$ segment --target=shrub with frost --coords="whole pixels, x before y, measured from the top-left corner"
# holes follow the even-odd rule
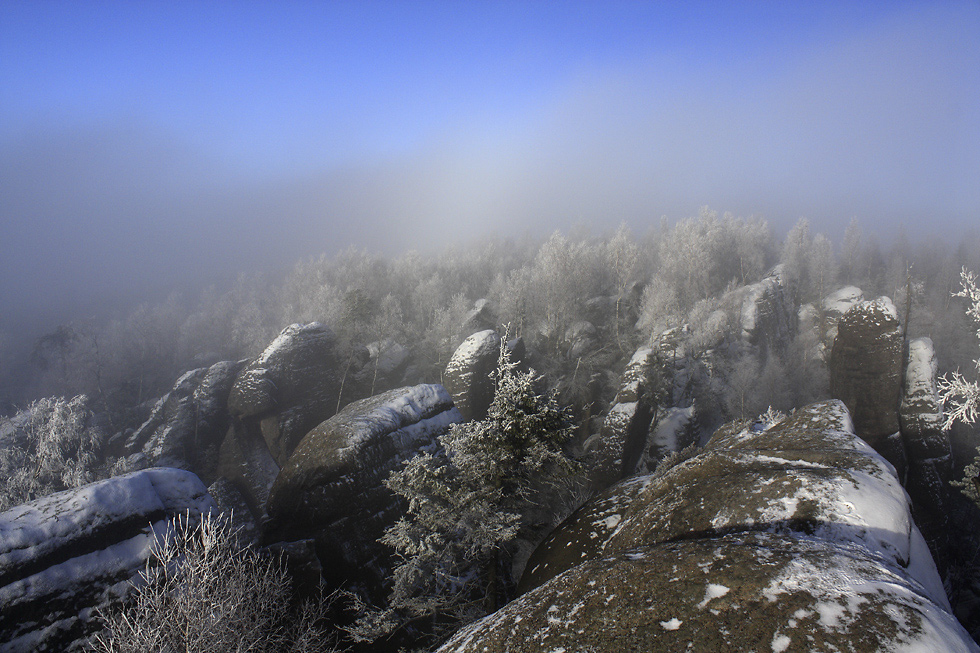
[[[325,610],[325,602],[307,602],[297,606],[293,599],[290,579],[280,559],[252,548],[242,546],[230,519],[210,513],[192,527],[184,515],[155,541],[146,566],[123,604],[99,614],[105,628],[93,638],[93,650],[104,653],[167,653],[174,651],[189,653],[269,653],[283,651],[321,652],[333,650],[329,640],[318,626]]]

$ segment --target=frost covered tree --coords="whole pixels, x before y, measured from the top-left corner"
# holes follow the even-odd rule
[[[415,621],[438,639],[467,622],[495,610],[511,581],[507,576],[508,545],[520,534],[538,493],[573,471],[576,465],[562,450],[572,433],[570,420],[552,392],[540,392],[538,376],[533,372],[519,372],[503,346],[501,352],[495,397],[484,420],[454,425],[439,441],[443,451],[422,453],[391,474],[385,484],[408,503],[406,514],[387,531],[382,541],[394,548],[400,561],[396,566],[387,608],[366,611],[352,632],[357,640],[375,640]]]
[[[123,605],[99,613],[105,628],[93,638],[92,647],[100,653],[168,653],[172,651],[221,653],[299,651],[324,652],[334,650],[318,623],[326,605],[321,601],[308,602],[297,606],[293,600],[290,579],[281,560],[240,544],[230,520],[216,514],[207,514],[194,526],[189,525],[187,516],[183,516],[153,543],[147,564]]]
[[[646,335],[655,335],[668,328],[677,326],[682,322],[683,318],[680,305],[675,288],[673,287],[659,275],[655,275],[644,288],[642,296],[636,329]]]
[[[616,298],[614,324],[617,344],[623,350],[621,319],[623,313],[623,301],[630,286],[635,280],[639,262],[639,250],[625,221],[619,227],[614,235],[606,245],[606,255],[613,274],[616,292]]]
[[[98,479],[95,471],[96,453],[103,439],[102,433],[90,424],[92,416],[86,405],[86,396],[80,395],[73,398],[52,397],[36,400],[25,410],[0,423],[0,445],[4,452],[0,459],[0,511],[58,491],[80,486]]]
[[[980,384],[974,381],[969,381],[961,372],[957,371],[950,375],[943,375],[938,382],[938,390],[943,403],[945,414],[943,427],[948,431],[957,421],[974,425],[980,412]],[[980,326],[980,288],[977,284],[978,280],[977,274],[964,268],[961,272],[961,290],[953,295],[966,298],[969,304],[966,313]],[[964,469],[964,478],[955,484],[962,488],[963,492],[980,506],[980,452],[976,459]],[[980,374],[980,356],[973,362]],[[980,340],[980,327],[975,333]]]

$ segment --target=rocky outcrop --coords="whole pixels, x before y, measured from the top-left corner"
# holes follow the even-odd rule
[[[641,348],[633,355],[622,376],[620,388],[606,416],[599,434],[586,441],[585,448],[591,460],[589,465],[592,487],[598,489],[606,488],[632,473],[645,447],[654,411],[653,398],[650,393],[648,380],[653,366],[658,359],[652,348]]]
[[[501,338],[494,330],[488,329],[473,334],[464,340],[454,353],[447,365],[444,377],[444,383],[464,421],[484,419],[493,398],[493,373],[496,369],[500,353]]]
[[[271,520],[266,529],[266,541],[294,541],[313,538],[328,584],[366,591],[375,600],[379,600],[382,581],[390,567],[391,550],[376,541],[402,513],[403,507],[395,495],[382,484],[392,470],[424,448],[435,444],[436,438],[462,419],[447,391],[441,385],[421,385],[397,389],[353,403],[312,430],[297,447],[272,486],[267,508]]]
[[[229,393],[228,406],[233,423],[220,449],[220,474],[234,483],[247,502],[256,520],[262,521],[266,518],[265,507],[272,486],[282,466],[304,435],[335,412],[339,390],[338,367],[334,333],[320,323],[306,325],[294,324],[284,329],[262,354],[240,372]]]
[[[622,481],[595,496],[586,504],[572,514],[537,547],[528,560],[517,590],[521,595],[581,563],[601,557],[604,544],[619,525],[632,502],[650,481],[650,476],[639,476]]]
[[[783,266],[779,265],[771,270],[768,275],[758,282],[747,286],[742,290],[745,294],[742,304],[741,324],[744,338],[753,346],[767,351],[784,348],[796,333],[797,321],[795,305],[785,278]]]
[[[389,389],[393,386],[401,385],[411,364],[411,352],[405,347],[390,339],[373,342],[367,345],[369,360],[362,373],[369,376],[367,385],[374,390],[369,394],[376,394],[381,391]]]
[[[491,330],[496,327],[498,320],[487,299],[482,298],[475,301],[473,307],[464,318],[462,325],[463,333],[473,333],[486,330]]]
[[[840,320],[830,359],[830,390],[833,397],[843,401],[852,415],[856,433],[892,463],[904,481],[905,472],[905,453],[899,432],[899,406],[902,395],[904,361],[903,354],[903,336],[897,312],[891,300],[880,296],[877,300],[859,302],[846,312]]]
[[[83,650],[83,640],[97,628],[92,609],[120,599],[146,562],[155,533],[164,533],[176,517],[187,515],[192,527],[201,515],[216,508],[201,481],[191,472],[169,468],[153,468],[124,475],[48,496],[0,513],[0,650],[7,652]]]
[[[261,355],[242,370],[230,391],[228,406],[236,424],[246,422],[257,425],[274,460],[281,466],[307,432],[332,414],[336,409],[339,380],[337,374],[338,363],[334,335],[330,329],[318,322],[305,325],[295,324],[285,328]]]
[[[950,508],[948,494],[949,481],[952,477],[952,458],[950,442],[942,427],[942,407],[936,387],[937,364],[932,342],[929,338],[917,338],[909,342],[903,397],[900,409],[901,432],[908,463],[905,487],[912,501],[915,519],[928,543],[941,573],[945,573],[948,562],[948,540]]]
[[[553,550],[536,555],[526,574],[537,575],[529,591],[494,614],[458,632],[440,652],[548,651],[883,650],[980,651],[949,611],[943,587],[921,535],[912,520],[907,498],[890,464],[854,434],[850,417],[841,401],[810,405],[775,425],[744,422],[721,428],[701,451],[689,458],[676,457],[654,475],[630,481],[566,521],[544,545]],[[546,563],[555,576],[541,572]]]
[[[126,441],[126,453],[141,456],[140,463],[147,466],[175,467],[192,471],[208,483],[216,477],[220,445],[227,433],[231,420],[227,405],[228,396],[238,373],[242,366],[241,362],[223,361],[206,368],[189,371],[179,378],[172,390],[159,400],[148,419]]]

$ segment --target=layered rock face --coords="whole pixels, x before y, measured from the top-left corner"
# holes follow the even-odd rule
[[[145,465],[175,467],[192,471],[208,483],[216,477],[220,446],[227,433],[231,420],[227,405],[229,392],[243,363],[224,360],[210,367],[189,371],[179,378],[172,390],[158,401],[147,421],[129,437],[126,443],[127,453],[141,456]]]
[[[535,555],[522,585],[529,591],[494,614],[460,631],[439,651],[452,652],[769,650],[776,651],[860,651],[869,650],[980,651],[949,611],[943,587],[922,537],[912,520],[907,498],[890,464],[854,434],[850,417],[841,401],[813,404],[775,425],[743,422],[721,428],[698,454],[686,459],[675,458],[652,476],[626,481],[566,521]]]
[[[328,584],[363,590],[377,599],[383,579],[390,566],[390,549],[377,541],[403,512],[403,506],[383,483],[392,470],[424,448],[437,445],[435,439],[462,419],[447,391],[441,385],[419,385],[396,389],[353,403],[312,430],[300,443],[279,474],[271,490],[267,508],[271,520],[267,529],[266,541],[293,541],[313,538]]]
[[[633,355],[622,376],[620,388],[605,418],[600,433],[586,441],[586,450],[593,459],[590,465],[592,486],[597,489],[603,489],[632,473],[646,445],[653,414],[657,407],[652,403],[647,380],[657,359],[652,348],[642,348]]]
[[[493,398],[493,384],[492,375],[496,368],[500,352],[501,337],[494,330],[488,329],[470,335],[456,350],[448,363],[444,377],[445,385],[462,417],[466,421],[483,419],[486,415]]]
[[[844,314],[838,323],[838,331],[830,357],[830,390],[833,397],[843,401],[852,415],[856,433],[893,464],[903,481],[906,467],[905,452],[899,433],[899,406],[902,395],[904,362],[902,332],[896,309],[886,296],[875,300],[858,302]]]
[[[941,573],[945,573],[948,560],[948,522],[950,510],[948,490],[953,473],[951,446],[947,433],[942,430],[942,407],[936,387],[937,364],[932,342],[929,338],[917,338],[909,342],[904,391],[900,408],[901,434],[908,462],[905,487],[913,503],[915,519],[928,543]]]
[[[178,516],[189,516],[188,524],[194,526],[201,515],[217,508],[201,482],[192,472],[169,468],[153,468],[124,475],[48,496],[0,513],[0,650],[10,652],[83,650],[84,639],[94,631],[93,609],[119,599],[145,565],[155,533],[162,535]]]

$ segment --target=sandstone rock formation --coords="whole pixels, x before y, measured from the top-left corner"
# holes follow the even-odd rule
[[[444,383],[464,421],[484,419],[493,397],[493,382],[492,375],[496,369],[500,352],[501,337],[494,330],[488,329],[471,335],[458,347],[447,365],[444,377]]]
[[[498,322],[497,317],[493,311],[487,299],[482,298],[475,301],[473,307],[464,318],[462,325],[463,333],[473,333],[495,328]]]
[[[928,337],[910,340],[903,395],[900,409],[901,431],[908,462],[905,487],[912,501],[915,519],[928,543],[941,573],[945,573],[948,560],[948,532],[950,508],[948,494],[953,468],[950,442],[942,427],[942,408],[936,385],[937,364],[932,342]]]
[[[676,459],[652,476],[627,482],[564,523],[527,567],[529,591],[494,614],[462,630],[439,650],[443,652],[552,651],[879,650],[980,651],[949,611],[943,587],[923,539],[912,520],[907,499],[889,463],[854,434],[850,417],[841,401],[814,404],[774,425],[744,422],[721,428],[696,456]]]
[[[312,323],[305,325],[295,324],[285,328],[263,353],[240,372],[229,394],[228,407],[236,423],[257,426],[275,461],[281,466],[308,431],[335,412],[339,382],[337,375],[338,363],[333,332],[322,324]]]
[[[330,329],[317,322],[306,325],[294,324],[284,329],[262,354],[240,372],[229,393],[228,406],[232,419],[232,427],[221,447],[220,474],[234,483],[246,500],[255,518],[260,521],[266,518],[265,507],[271,487],[281,468],[304,435],[336,411],[339,385],[334,335]]]
[[[178,379],[172,390],[159,400],[148,419],[126,441],[126,454],[142,454],[142,462],[148,466],[175,467],[192,471],[206,482],[214,480],[217,470],[220,446],[232,421],[226,403],[242,362],[223,361],[206,368],[189,371]]]
[[[645,447],[653,413],[656,408],[650,395],[647,380],[656,359],[653,348],[641,348],[632,357],[623,374],[620,388],[606,416],[599,434],[595,435],[586,442],[586,451],[592,459],[590,463],[591,483],[593,488],[604,489],[632,473]]]
[[[265,538],[269,542],[314,539],[327,582],[332,585],[364,590],[377,600],[383,579],[390,563],[391,550],[376,541],[400,515],[403,509],[396,496],[382,484],[393,469],[425,447],[434,445],[436,438],[461,419],[447,391],[441,385],[420,385],[397,389],[353,403],[312,430],[300,443],[276,479],[271,491],[267,508],[270,518]]]
[[[744,338],[753,346],[766,351],[783,348],[792,338],[796,331],[797,319],[795,306],[785,278],[783,267],[780,265],[775,267],[759,282],[749,285],[740,291],[745,293],[742,305],[741,324]]]
[[[905,452],[899,433],[899,409],[902,393],[904,363],[903,350],[903,336],[897,312],[891,300],[885,296],[871,301],[858,302],[842,316],[838,324],[838,331],[830,357],[830,390],[833,397],[842,400],[848,408],[854,421],[855,432],[893,464],[903,480],[905,473]]]
[[[118,599],[128,590],[128,583],[144,568],[155,533],[164,533],[177,516],[188,515],[192,527],[202,514],[216,509],[202,482],[191,472],[169,468],[153,468],[124,475],[48,496],[0,513],[0,649],[7,653],[82,650],[83,640],[97,628],[92,609]]]
[[[601,557],[604,544],[619,525],[634,499],[650,481],[650,476],[638,476],[620,482],[595,496],[586,504],[572,514],[535,549],[527,563],[517,591],[521,594],[586,561]]]

